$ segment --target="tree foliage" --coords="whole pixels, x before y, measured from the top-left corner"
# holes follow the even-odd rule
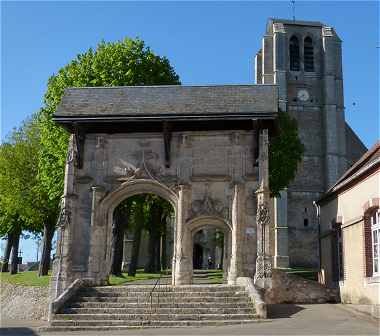
[[[41,232],[48,217],[55,217],[55,208],[52,208],[49,199],[40,184],[38,178],[38,159],[41,147],[40,144],[38,124],[35,115],[32,119],[28,120],[18,129],[14,129],[10,135],[0,147],[0,237],[7,235],[8,242],[4,257],[6,266],[2,271],[6,271],[11,249],[12,253],[11,273],[17,273],[17,257],[20,235],[23,230],[35,233]]]
[[[44,197],[40,192],[38,180],[38,160],[40,144],[39,143],[39,133],[35,118],[27,121],[18,129],[14,129],[8,138],[0,147],[0,236],[4,236],[16,227],[33,232],[39,232],[42,228],[44,213],[41,209],[44,205]]]
[[[296,175],[298,166],[302,159],[304,151],[304,146],[300,140],[298,134],[298,128],[296,120],[284,112],[280,112],[278,119],[278,135],[271,140],[269,147],[269,185],[272,196],[279,196],[280,191],[288,186],[294,179]]]
[[[155,55],[150,48],[145,46],[143,40],[125,38],[124,40],[112,43],[101,42],[95,50],[90,49],[86,52],[79,55],[50,78],[45,96],[45,106],[41,111],[41,138],[43,149],[40,159],[40,170],[41,180],[49,194],[49,198],[59,200],[63,192],[64,168],[68,139],[66,132],[52,121],[52,116],[60,102],[65,89],[69,87],[119,86],[148,85],[159,85],[180,84],[179,78],[170,64],[167,58]]]

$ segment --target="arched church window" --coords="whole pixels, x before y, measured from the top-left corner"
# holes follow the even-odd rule
[[[290,62],[290,70],[293,71],[299,71],[300,69],[300,51],[298,38],[296,36],[292,36],[290,40],[289,48]]]
[[[304,41],[304,70],[307,72],[313,72],[314,70],[314,59],[313,42],[311,38],[310,37],[306,37]]]

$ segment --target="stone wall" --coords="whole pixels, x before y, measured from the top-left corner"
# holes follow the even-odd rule
[[[265,293],[264,297],[267,304],[296,303],[301,303],[305,304],[316,303],[339,302],[339,297],[338,290],[325,287],[314,281],[305,279],[295,275],[285,273],[285,272],[277,270],[273,270],[272,277],[272,289],[268,289]]]
[[[173,132],[171,142],[171,155],[170,166],[166,163],[164,140],[161,133],[90,134],[86,135],[83,156],[83,166],[80,170],[69,160],[66,176],[66,198],[72,199],[71,206],[67,206],[70,216],[71,225],[65,227],[64,245],[67,249],[62,258],[60,277],[66,283],[51,296],[55,297],[75,279],[92,278],[99,284],[103,283],[108,276],[108,267],[111,254],[112,223],[113,209],[124,199],[139,193],[154,193],[170,202],[175,211],[175,220],[173,237],[175,258],[188,265],[186,282],[191,281],[192,261],[192,235],[201,228],[220,224],[226,238],[225,250],[225,267],[229,267],[232,256],[237,253],[237,276],[254,276],[256,255],[256,191],[258,187],[259,168],[254,165],[253,150],[257,140],[253,131],[186,131]],[[238,228],[234,229],[233,205],[237,188],[239,197],[237,202]],[[232,234],[235,229],[238,251],[234,252],[232,248]],[[175,247],[181,244],[186,245],[186,249]],[[179,257],[186,250],[186,255]],[[58,272],[59,266],[53,270]]]
[[[48,315],[49,287],[27,286],[23,286],[13,285],[2,281],[0,295],[1,309],[1,319],[34,320],[47,320]]]

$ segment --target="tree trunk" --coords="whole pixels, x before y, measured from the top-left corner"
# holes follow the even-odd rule
[[[137,268],[139,256],[140,243],[141,241],[142,227],[136,227],[134,233],[134,239],[132,247],[131,260],[130,265],[129,263],[128,275],[131,276],[135,276]]]
[[[10,274],[17,274],[18,270],[18,258],[19,244],[21,231],[20,229],[16,229],[16,231],[15,231],[12,243],[12,252],[10,270]]]
[[[39,267],[38,276],[44,276],[48,275],[50,264],[51,259],[52,241],[55,229],[55,223],[53,222],[49,222],[47,221],[44,226],[43,241],[43,246],[40,264]]]
[[[162,244],[161,249],[162,247],[161,259],[162,257],[161,263],[162,269],[165,270],[168,268],[167,257],[167,230],[167,226],[166,217],[163,222],[163,226],[161,240],[162,238]]]
[[[128,274],[130,276],[135,276],[137,268],[139,256],[139,252],[141,240],[141,236],[143,227],[143,207],[144,203],[143,202],[140,204],[138,204],[135,215],[137,220],[135,220],[134,238],[133,243],[131,257],[131,261],[129,265]]]
[[[149,231],[148,254],[148,260],[145,266],[144,271],[147,273],[155,273],[160,271],[160,248],[159,250],[160,242],[160,226],[161,222],[162,210],[161,206],[155,202],[152,206],[151,211],[151,221],[149,225]]]
[[[155,256],[154,271],[155,273],[161,271],[161,236],[159,233],[155,242]]]
[[[127,219],[125,214],[115,211],[115,225],[113,234],[112,259],[111,273],[114,275],[120,276],[122,273],[123,249],[124,245],[124,236],[126,228],[126,223]]]
[[[223,269],[224,253],[224,243],[221,248],[221,252],[220,263],[219,269]]]
[[[1,272],[8,272],[9,270],[9,261],[12,248],[13,240],[13,234],[11,231],[8,235],[7,241],[5,249],[3,261],[1,269]]]

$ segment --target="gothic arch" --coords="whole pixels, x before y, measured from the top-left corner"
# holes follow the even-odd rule
[[[189,234],[188,237],[188,241],[186,245],[189,249],[189,255],[193,256],[193,243],[195,234],[201,229],[209,226],[217,228],[221,230],[224,234],[224,249],[223,268],[224,278],[227,279],[230,266],[230,262],[232,247],[232,227],[227,221],[220,217],[216,216],[200,216],[190,220],[186,224],[186,230]],[[191,262],[192,264],[192,257]]]
[[[290,39],[289,40],[289,62],[290,70],[293,71],[300,71],[300,40],[296,35],[292,35]]]
[[[186,225],[187,228],[190,232],[192,236],[198,231],[203,228],[207,226],[211,226],[216,227],[220,229],[225,233],[229,234],[232,232],[232,228],[230,224],[229,224],[223,219],[219,217],[215,216],[201,216],[193,219],[187,222]]]
[[[303,44],[304,50],[303,54],[304,60],[304,68],[305,72],[313,72],[315,71],[314,60],[314,42],[312,37],[308,35],[304,38]]]
[[[92,262],[98,263],[98,265],[92,265],[91,269],[98,269],[98,277],[100,282],[104,282],[107,278],[110,271],[111,263],[112,222],[114,209],[125,199],[135,195],[149,193],[157,195],[168,201],[172,205],[175,212],[175,218],[177,222],[178,197],[175,192],[164,185],[156,181],[147,179],[138,179],[124,182],[116,189],[108,194],[100,200],[93,216],[92,224],[91,247],[91,256],[93,256]],[[104,255],[99,256],[100,252]]]

